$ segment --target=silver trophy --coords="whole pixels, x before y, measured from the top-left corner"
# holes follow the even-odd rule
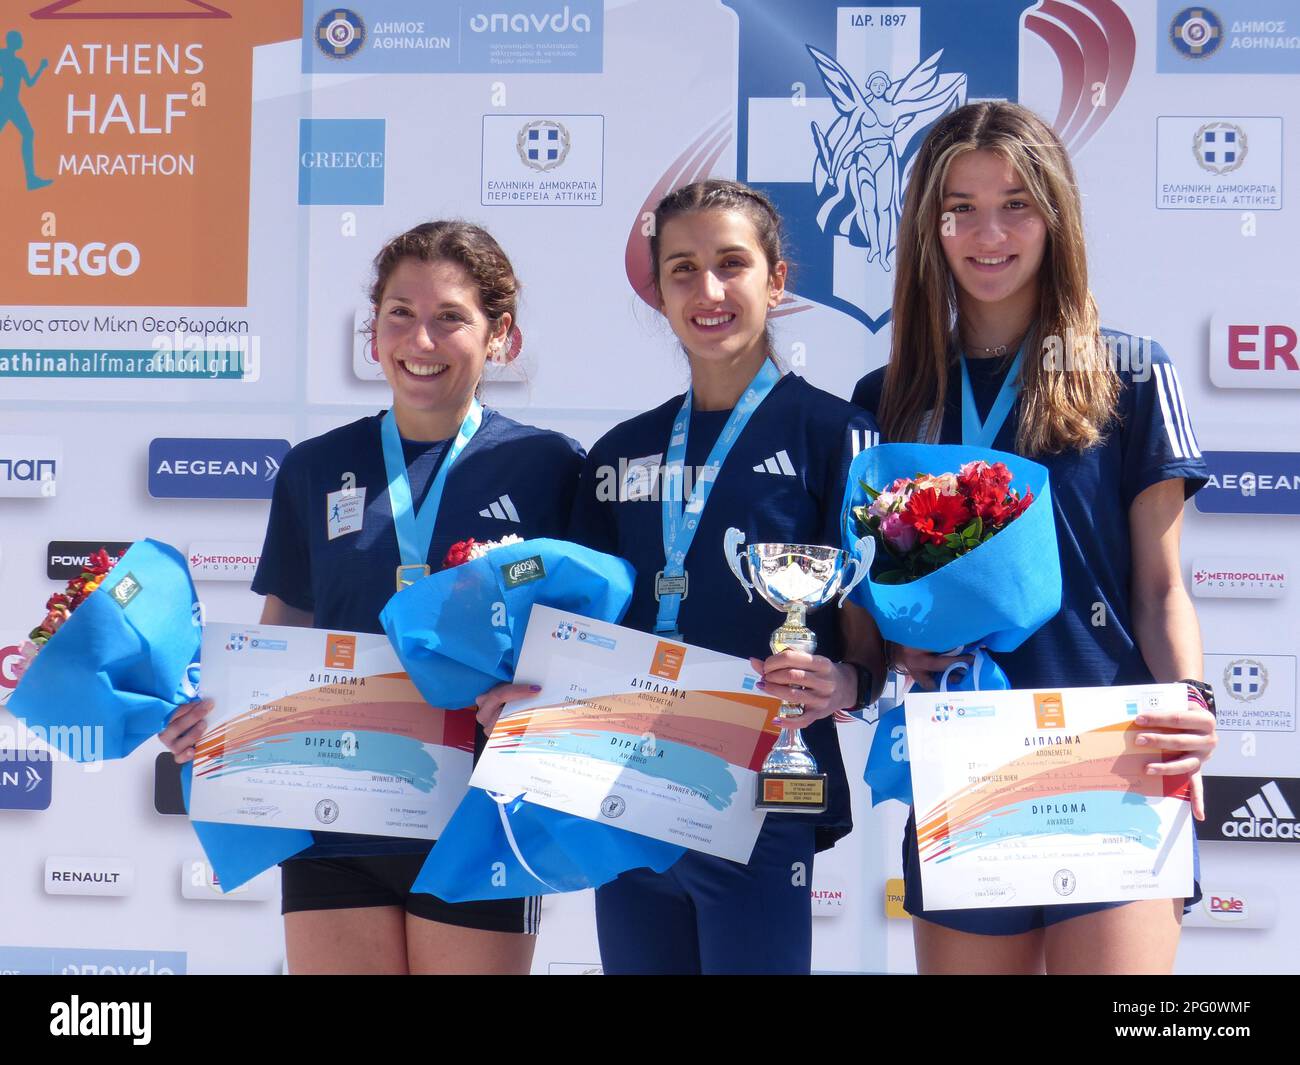
[[[867,574],[875,553],[874,539],[858,538],[854,555],[833,547],[775,543],[744,544],[744,533],[731,527],[724,537],[724,548],[729,565],[751,603],[754,588],[769,605],[786,614],[784,623],[772,633],[770,644],[773,654],[788,649],[815,653],[816,637],[806,624],[806,613],[828,603],[839,593],[839,605]],[[826,807],[826,774],[819,772],[815,759],[804,743],[800,729],[782,728],[778,739],[763,764],[758,777],[757,808],[820,814]],[[783,703],[777,719],[797,716],[803,710],[799,705]],[[742,573],[741,559],[748,561],[749,579]]]

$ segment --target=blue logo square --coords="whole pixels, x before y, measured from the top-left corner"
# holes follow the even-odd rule
[[[386,123],[384,119],[304,119],[300,120],[299,164],[299,205],[380,205],[384,204]]]

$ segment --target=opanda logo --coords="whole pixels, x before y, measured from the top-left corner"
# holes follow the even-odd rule
[[[569,640],[576,634],[578,630],[576,625],[566,622],[558,623],[552,637],[561,640]]]
[[[249,641],[249,637],[245,634],[241,633],[232,633],[225,647],[226,651],[237,652],[242,651],[247,645]]]
[[[495,32],[543,33],[547,30],[557,33],[573,32],[584,33],[591,31],[590,17],[584,12],[572,17],[567,3],[561,11],[547,14],[526,13],[477,13],[469,19],[469,27],[474,33]]]
[[[358,53],[365,43],[366,29],[363,21],[357,13],[345,8],[334,8],[327,11],[317,22],[315,39],[320,52],[333,59],[348,59]]]

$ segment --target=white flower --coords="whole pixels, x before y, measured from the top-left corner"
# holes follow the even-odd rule
[[[491,551],[497,548],[524,542],[523,538],[514,534],[510,534],[499,540],[480,543],[476,542],[470,550],[469,559],[473,560],[481,558]]]

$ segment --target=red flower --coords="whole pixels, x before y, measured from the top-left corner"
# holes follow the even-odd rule
[[[913,493],[903,512],[904,519],[915,528],[922,541],[941,545],[946,535],[953,532],[970,519],[971,515],[967,502],[962,496],[944,495],[933,489],[922,489]]]
[[[476,542],[473,538],[454,543],[449,549],[442,563],[442,569],[448,569],[463,564],[469,560],[471,551],[476,546]]]

